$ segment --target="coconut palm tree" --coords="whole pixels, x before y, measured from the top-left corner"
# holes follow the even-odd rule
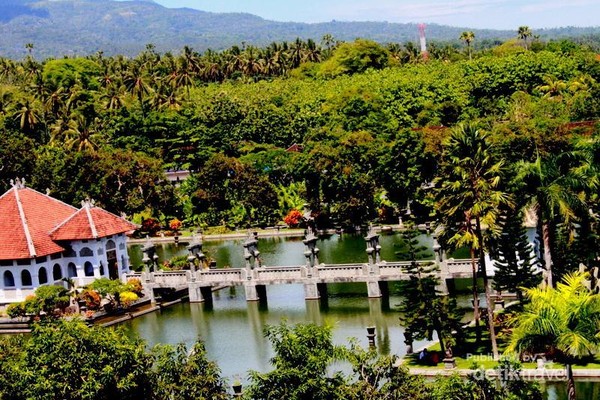
[[[524,41],[526,51],[528,48],[528,38],[532,36],[532,32],[528,26],[519,26],[517,34],[518,38]]]
[[[149,81],[150,79],[143,66],[138,63],[134,63],[126,72],[123,81],[126,89],[132,96],[137,98],[140,104],[142,115],[145,116],[144,103],[144,97],[148,95],[152,90]]]
[[[598,186],[598,178],[588,166],[589,162],[583,153],[566,152],[543,159],[539,154],[533,162],[520,161],[517,165],[516,181],[523,185],[521,192],[527,200],[525,207],[535,212],[541,230],[544,252],[543,258],[545,271],[544,276],[545,284],[551,288],[553,284],[553,253],[551,245],[553,232],[558,222],[562,224],[574,234],[575,230],[574,224],[578,219],[578,212],[587,212],[586,192]]]
[[[27,98],[18,102],[16,106],[16,111],[14,115],[15,120],[19,121],[19,125],[21,130],[26,133],[32,133],[36,125],[40,122],[41,114],[41,108],[38,103]]]
[[[101,96],[103,100],[104,108],[107,110],[114,111],[118,110],[122,108],[124,104],[124,94],[123,90],[121,86],[112,85],[105,90]]]
[[[460,35],[459,40],[460,40],[465,42],[468,48],[469,59],[472,60],[471,44],[475,38],[475,34],[471,31],[465,31]]]
[[[592,355],[600,350],[600,337],[597,330],[600,325],[600,295],[592,293],[587,287],[585,273],[576,273],[565,276],[564,281],[558,284],[556,288],[547,287],[543,289],[535,288],[525,290],[526,295],[530,301],[522,313],[517,314],[512,322],[513,327],[507,352],[511,353],[518,352],[544,353],[554,355],[557,360],[566,364],[568,383],[568,400],[576,400],[576,395],[572,370],[572,364],[583,357]]]
[[[537,86],[538,90],[543,93],[543,97],[551,100],[555,100],[559,101],[563,99],[563,95],[569,87],[567,83],[550,75],[544,75],[543,80],[544,84]]]
[[[32,43],[26,43],[25,46],[28,52],[28,57],[32,58],[32,53],[34,48],[34,44]]]
[[[477,279],[478,275],[483,279],[488,313],[488,324],[494,359],[499,358],[494,327],[493,306],[486,270],[482,225],[487,227],[487,232],[495,232],[498,228],[499,209],[503,206],[510,206],[512,202],[508,195],[499,189],[503,173],[503,162],[496,160],[495,153],[487,134],[481,131],[475,124],[459,125],[453,131],[449,139],[445,144],[442,161],[436,184],[440,184],[436,194],[436,208],[443,226],[442,239],[455,247],[469,246],[473,272],[473,298],[475,310],[475,319],[478,327],[479,314],[477,288]],[[477,257],[479,261],[479,268],[475,267]]]
[[[69,149],[75,149],[80,152],[87,151],[94,153],[98,148],[98,143],[101,137],[100,130],[100,120],[97,118],[91,119],[77,113],[68,123],[69,129],[63,132],[64,138],[64,146]]]
[[[289,57],[290,67],[293,69],[298,67],[304,59],[306,51],[305,50],[305,44],[300,38],[296,38],[294,42],[290,47]]]

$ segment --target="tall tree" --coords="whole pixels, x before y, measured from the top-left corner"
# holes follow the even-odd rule
[[[537,258],[534,252],[533,245],[529,242],[523,220],[522,210],[513,211],[509,209],[502,217],[500,223],[502,232],[498,237],[493,239],[492,253],[496,269],[493,282],[493,287],[498,291],[505,291],[511,293],[516,293],[518,299],[521,304],[523,303],[523,288],[529,288],[536,287],[541,281],[541,277],[538,273]]]
[[[553,236],[558,223],[562,224],[572,233],[576,232],[574,224],[578,219],[577,214],[588,210],[585,193],[589,190],[597,187],[597,177],[590,169],[586,167],[589,163],[585,157],[581,158],[578,153],[564,152],[557,155],[550,156],[544,159],[539,154],[533,162],[520,161],[517,165],[517,180],[521,182],[523,186],[521,193],[528,200],[525,207],[530,207],[535,211],[541,231],[544,253],[545,283],[549,286],[553,286]]]
[[[487,276],[485,258],[482,225],[486,226],[489,233],[497,230],[500,206],[511,204],[510,197],[499,188],[503,173],[503,162],[498,161],[492,145],[487,134],[483,132],[474,124],[462,125],[456,127],[445,144],[437,183],[441,184],[436,193],[438,215],[443,225],[443,236],[447,243],[456,247],[469,246],[473,271],[473,291],[476,322],[478,317],[477,275],[482,277],[485,291],[488,315],[488,325],[494,358],[498,359],[498,352],[494,324],[493,304],[491,300],[490,287]],[[479,258],[479,268],[476,267],[476,258]]]
[[[475,38],[475,34],[471,31],[466,31],[462,32],[459,38],[462,41],[466,43],[468,50],[469,59],[471,60],[472,58],[471,45],[473,41]]]
[[[530,28],[527,26],[520,26],[518,29],[517,34],[518,38],[524,41],[525,47],[527,50],[528,48],[528,38],[532,36],[532,32]]]
[[[149,82],[149,77],[143,65],[139,65],[139,63],[134,63],[127,71],[123,79],[123,82],[128,92],[138,100],[143,114],[145,117],[144,101],[144,97],[149,94],[152,89]]]
[[[345,383],[340,373],[336,373],[331,376],[328,372],[328,368],[333,361],[342,357],[344,349],[332,343],[332,327],[320,327],[313,324],[299,324],[294,327],[289,326],[285,322],[275,326],[266,327],[265,335],[272,343],[275,354],[271,361],[275,370],[265,373],[250,371],[250,385],[247,390],[246,394],[249,398],[258,400],[277,399],[294,399],[333,400],[339,398],[339,391]]]
[[[441,279],[435,275],[439,272],[439,267],[432,262],[423,261],[430,255],[427,251],[427,247],[420,245],[417,238],[421,233],[412,222],[408,221],[406,230],[402,232],[403,248],[396,253],[400,260],[411,261],[404,269],[409,276],[409,280],[402,282],[403,301],[400,306],[401,315],[400,320],[405,329],[405,342],[412,347],[412,339],[423,339],[432,340],[435,332],[438,337],[442,353],[451,347],[454,338],[453,331],[461,332],[460,320],[462,316],[458,311],[455,300],[449,297],[447,293],[441,293],[438,289]],[[459,332],[458,336],[462,336]]]

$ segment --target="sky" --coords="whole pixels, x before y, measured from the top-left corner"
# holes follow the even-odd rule
[[[268,20],[301,22],[356,21],[382,21],[402,23],[416,22],[435,23],[459,27],[501,29],[513,30],[525,25],[533,29],[572,26],[600,26],[600,0],[426,0],[286,0],[153,0],[157,3],[169,8],[187,7],[212,12],[242,12],[254,14]]]

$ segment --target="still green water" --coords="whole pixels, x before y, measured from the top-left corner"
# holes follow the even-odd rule
[[[396,308],[401,300],[398,285],[390,282],[390,299],[368,299],[365,284],[328,284],[328,297],[319,301],[305,301],[303,285],[273,285],[267,287],[267,304],[251,303],[246,302],[243,289],[232,287],[213,293],[213,307],[202,304],[179,304],[164,310],[135,319],[126,324],[127,329],[138,333],[150,343],[191,343],[199,338],[205,342],[209,356],[218,362],[225,377],[238,375],[244,377],[249,369],[267,371],[272,353],[270,345],[263,335],[264,326],[280,323],[284,319],[290,323],[309,322],[320,324],[329,324],[334,327],[334,342],[341,344],[354,337],[367,347],[366,326],[376,325],[376,344],[381,353],[405,354],[406,350],[403,341],[403,329],[400,325]],[[320,262],[329,263],[367,262],[365,241],[361,235],[333,235],[318,241]],[[259,239],[259,247],[263,266],[288,266],[305,264],[303,238],[274,237]],[[240,267],[244,265],[242,239],[223,241],[204,241],[203,252],[217,261],[217,266]],[[387,235],[380,238],[382,260],[396,260],[395,252],[401,240],[399,235]],[[160,262],[175,255],[187,254],[185,243],[177,247],[172,244],[156,245]],[[132,265],[140,265],[142,255],[139,246],[131,246],[130,253]],[[420,240],[426,245],[431,245],[431,237],[423,236]],[[427,342],[416,342],[415,347],[424,346]]]
[[[189,346],[198,339],[204,341],[209,357],[219,363],[223,376],[232,381],[236,376],[245,381],[248,370],[267,371],[271,369],[269,361],[273,354],[270,344],[263,336],[265,326],[277,324],[284,320],[290,323],[309,322],[332,325],[334,342],[345,345],[350,337],[355,337],[362,346],[367,347],[366,326],[376,325],[376,345],[379,353],[403,356],[407,352],[403,340],[403,329],[399,324],[397,308],[401,301],[401,293],[397,284],[390,282],[390,299],[367,299],[366,284],[328,284],[328,298],[320,301],[305,301],[303,285],[273,285],[267,287],[267,303],[246,302],[243,288],[228,288],[215,293],[212,308],[205,304],[178,304],[158,312],[148,314],[125,323],[125,329],[138,334],[151,345],[158,343],[185,343]],[[343,234],[320,239],[317,245],[320,250],[319,258],[322,263],[334,263],[367,262],[363,236]],[[305,264],[303,238],[275,238],[259,238],[259,248],[263,265],[268,266],[300,265]],[[244,265],[242,239],[222,241],[204,241],[203,252],[217,261],[217,267],[240,267]],[[382,260],[397,261],[396,253],[402,239],[397,235],[381,235],[380,239]],[[578,399],[600,399],[600,385],[596,382],[577,382]],[[176,255],[187,254],[186,242],[177,247],[172,244],[156,244],[160,262]],[[560,382],[543,384],[548,400],[566,400],[566,386]],[[130,251],[131,262],[133,266],[141,265],[142,254],[139,246],[131,246]],[[423,234],[419,242],[431,248],[432,238]],[[470,303],[470,297],[458,295],[459,304],[466,306]],[[415,349],[425,346],[428,342],[414,342]]]

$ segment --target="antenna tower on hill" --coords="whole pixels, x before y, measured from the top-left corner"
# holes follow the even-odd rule
[[[423,23],[419,23],[421,24],[418,24],[420,40],[421,54],[422,58],[425,60],[429,59],[428,58],[428,54],[426,46],[425,27],[427,26]]]

